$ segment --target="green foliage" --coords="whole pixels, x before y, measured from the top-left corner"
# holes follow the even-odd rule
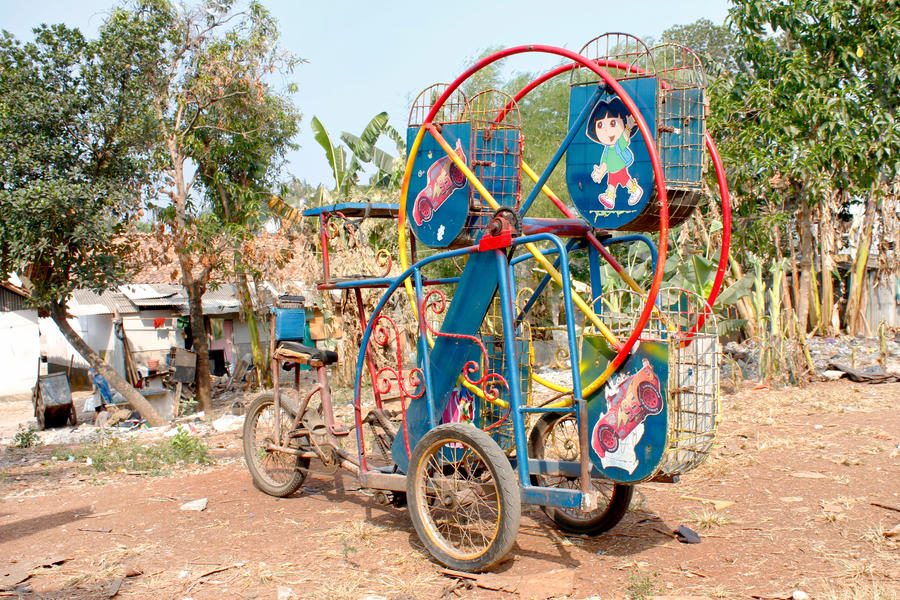
[[[346,147],[332,140],[325,127],[317,117],[313,117],[311,124],[316,140],[324,150],[335,181],[334,194],[343,201],[348,201],[360,184],[359,177],[367,164],[375,165],[377,172],[370,178],[369,187],[374,189],[391,190],[399,189],[405,164],[405,144],[401,136],[388,122],[388,113],[382,112],[373,117],[359,136],[343,132],[341,138]],[[386,136],[395,143],[399,156],[395,157],[375,146],[382,136]]]
[[[643,573],[639,569],[635,569],[630,573],[626,590],[629,600],[646,600],[652,596],[656,591],[656,582],[654,577]]]
[[[42,445],[42,441],[36,430],[31,425],[27,429],[20,424],[15,435],[12,440],[11,447],[24,449],[36,447]]]
[[[741,208],[744,214],[755,212],[760,201],[779,205],[784,201],[813,203],[834,188],[865,193],[882,177],[896,174],[900,149],[900,129],[896,125],[896,111],[900,101],[900,10],[886,10],[882,0],[865,0],[855,3],[808,0],[788,3],[772,0],[741,0],[729,12],[738,38],[738,60],[744,67],[713,95],[712,128],[734,171],[730,181],[749,201]]]
[[[734,32],[728,27],[716,24],[704,17],[692,23],[673,26],[665,30],[662,35],[662,41],[667,42],[674,42],[688,47],[699,56],[706,72],[715,75],[722,72],[733,72],[738,69],[736,58],[737,43]]]
[[[36,29],[34,42],[22,43],[6,32],[0,33],[0,214],[0,277],[14,271],[29,276],[33,303],[45,309],[62,302],[76,288],[105,289],[123,280],[130,248],[118,238],[139,210],[140,190],[148,178],[143,150],[149,131],[142,81],[134,63],[134,37],[127,31],[117,38],[104,34],[89,42],[77,29],[44,25]]]
[[[108,438],[73,449],[60,448],[53,451],[53,455],[61,460],[73,459],[87,462],[91,469],[98,472],[112,472],[125,471],[145,473],[151,475],[165,475],[168,471],[167,467],[180,464],[194,464],[203,465],[212,462],[208,447],[204,442],[182,429],[169,439],[150,443],[146,443],[137,439],[125,440],[118,438]]]

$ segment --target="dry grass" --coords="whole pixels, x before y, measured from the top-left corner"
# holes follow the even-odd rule
[[[878,550],[891,551],[900,549],[900,539],[896,538],[890,538],[886,536],[887,530],[880,524],[870,528],[862,534],[861,539],[872,545]]]
[[[735,521],[734,517],[724,512],[711,510],[713,511],[704,511],[700,513],[689,513],[689,521],[695,524],[701,530],[709,530],[727,525]]]
[[[873,577],[869,579],[845,584],[833,585],[829,583],[829,587],[819,596],[822,600],[898,600],[898,594],[895,586],[889,586],[876,581]]]
[[[422,595],[424,590],[440,586],[444,582],[443,578],[437,576],[432,572],[426,572],[424,573],[413,573],[402,576],[386,574],[378,576],[377,580],[381,588],[386,592],[388,597],[395,596],[405,596],[414,598]]]
[[[313,591],[311,595],[305,597],[315,600],[357,600],[366,594],[362,585],[368,581],[368,576],[357,571],[344,569],[340,577],[332,578],[322,586]]]
[[[393,531],[393,529],[375,524],[365,520],[353,519],[349,519],[339,525],[318,535],[327,538],[334,538],[344,542],[351,542],[370,547],[374,545],[378,538]]]
[[[96,561],[92,562],[89,569],[80,571],[72,575],[67,581],[64,587],[75,587],[79,585],[101,583],[123,575],[126,564],[152,552],[154,552],[159,548],[159,544],[142,544],[134,546],[127,546],[120,543],[115,547],[99,555]]]

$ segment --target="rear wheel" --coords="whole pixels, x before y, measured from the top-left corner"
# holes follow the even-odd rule
[[[303,482],[308,472],[310,459],[274,449],[278,439],[278,428],[280,428],[282,444],[296,450],[301,449],[300,438],[289,438],[296,410],[282,398],[281,403],[280,418],[276,424],[274,394],[265,392],[254,399],[247,411],[243,429],[243,448],[245,461],[255,486],[267,494],[279,497],[288,496],[297,490]]]
[[[450,568],[465,571],[481,571],[499,562],[511,548],[518,532],[521,513],[521,504],[518,481],[506,455],[489,435],[469,424],[453,423],[438,426],[423,436],[412,453],[407,480],[407,494],[411,518],[420,539],[437,561]]]
[[[624,517],[633,495],[634,486],[618,484],[604,479],[593,478],[591,482],[593,489],[600,493],[597,510],[585,512],[578,509],[543,506],[541,508],[561,530],[573,533],[591,535],[598,535],[614,527]],[[573,415],[557,413],[545,413],[534,426],[529,437],[528,455],[537,459],[564,461],[578,461],[580,453],[577,423]],[[533,474],[530,478],[533,486],[579,489],[578,477],[557,476]]]
[[[599,427],[598,435],[601,446],[605,452],[615,452],[618,447],[618,436],[614,428],[608,424],[604,424]]]

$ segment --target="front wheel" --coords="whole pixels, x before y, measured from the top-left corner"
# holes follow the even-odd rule
[[[571,533],[589,535],[598,535],[614,527],[624,517],[633,495],[633,486],[614,483],[607,480],[593,478],[591,482],[593,488],[600,493],[597,510],[586,512],[573,508],[541,507],[542,511],[562,530]],[[539,460],[579,461],[580,451],[577,422],[572,414],[545,413],[535,424],[529,436],[528,455]],[[578,489],[579,485],[578,478],[574,477],[531,474],[531,483],[536,486]]]
[[[506,455],[489,435],[469,424],[451,423],[438,426],[424,435],[412,452],[407,479],[407,495],[411,518],[420,539],[435,559],[449,568],[473,572],[485,570],[500,561],[512,547],[518,531],[521,514],[521,501],[517,479]]]
[[[285,497],[296,491],[304,481],[308,471],[310,459],[271,448],[278,440],[278,429],[280,426],[282,444],[293,449],[300,449],[300,438],[289,438],[296,411],[282,397],[279,423],[276,424],[274,394],[268,392],[257,396],[248,407],[243,428],[243,450],[246,464],[256,487],[267,494],[278,497]]]

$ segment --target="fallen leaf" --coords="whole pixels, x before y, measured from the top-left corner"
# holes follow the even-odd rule
[[[900,522],[890,530],[884,533],[884,537],[893,538],[900,537]]]
[[[697,497],[684,495],[680,497],[682,499],[698,501],[703,503],[712,504],[715,510],[718,511],[723,510],[735,504],[735,501],[725,500],[718,500],[708,499]]]
[[[828,477],[824,474],[813,472],[796,472],[791,474],[791,476],[799,478],[814,479],[823,479]]]

